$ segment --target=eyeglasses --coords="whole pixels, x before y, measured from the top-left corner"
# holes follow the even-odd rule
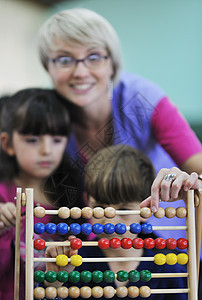
[[[104,56],[103,56],[99,54],[91,54],[89,55],[83,59],[77,59],[73,57],[67,56],[62,56],[54,59],[50,59],[56,66],[58,69],[62,69],[66,70],[67,69],[71,69],[75,67],[80,62],[84,63],[84,65],[88,68],[97,68],[103,65],[103,63],[110,57],[106,55]]]

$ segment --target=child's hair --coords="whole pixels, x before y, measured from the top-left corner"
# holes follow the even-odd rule
[[[98,202],[105,205],[131,202],[136,201],[140,202],[151,194],[151,186],[155,177],[155,172],[152,164],[148,157],[133,147],[126,145],[118,145],[102,149],[97,154],[93,156],[87,164],[85,170],[85,175],[84,184],[86,193],[94,198]]]

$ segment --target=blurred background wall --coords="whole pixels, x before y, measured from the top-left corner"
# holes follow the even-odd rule
[[[168,1],[154,0],[70,0],[63,1],[55,0],[0,0],[0,96],[14,92],[19,89],[32,86],[45,87],[51,87],[51,82],[48,76],[41,66],[38,57],[36,45],[37,32],[40,26],[49,16],[58,11],[66,8],[81,7],[90,8],[104,16],[110,21],[117,31],[121,41],[125,64],[124,69],[128,71],[135,72],[152,80],[161,86],[186,118],[202,141],[202,33],[202,21],[201,17],[202,7],[202,0],[172,0]]]

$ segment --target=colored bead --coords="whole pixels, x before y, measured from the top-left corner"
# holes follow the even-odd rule
[[[82,257],[79,255],[72,255],[71,258],[71,264],[74,266],[80,266],[82,263]]]
[[[56,259],[56,263],[57,265],[63,267],[61,266],[66,266],[68,263],[68,257],[65,255],[61,254],[57,256]]]
[[[101,271],[95,270],[97,271],[92,272],[92,281],[95,283],[99,283],[103,281],[103,273]]]
[[[109,248],[110,243],[108,239],[104,238],[100,239],[98,241],[98,247],[101,249],[105,249]]]
[[[129,276],[128,273],[128,272],[121,270],[117,272],[117,278],[116,279],[121,282],[127,281]]]
[[[116,249],[121,247],[121,243],[120,239],[116,238],[114,238],[110,240],[110,246],[112,249]]]
[[[148,298],[151,294],[151,289],[147,286],[141,286],[139,290],[139,293],[140,297],[144,298]]]
[[[148,223],[145,223],[141,225],[141,232],[144,234],[148,234],[152,233],[153,229],[152,230],[152,225]]]
[[[135,298],[139,296],[139,288],[138,288],[134,286],[130,286],[128,289],[128,296],[131,298]]]
[[[114,297],[115,293],[115,289],[111,286],[105,286],[103,290],[103,296],[108,299]]]
[[[70,209],[70,217],[73,219],[77,219],[81,217],[81,209],[78,207],[74,207]]]
[[[97,235],[103,233],[104,229],[104,226],[103,225],[99,223],[94,223],[96,224],[93,224],[92,228],[92,232]]]
[[[70,246],[73,250],[77,250],[81,248],[82,246],[82,241],[80,239],[76,238],[72,239],[70,242]]]
[[[66,299],[64,298],[68,297],[68,288],[66,287],[62,287],[64,286],[60,287],[57,289],[57,296],[62,299]]]
[[[41,218],[45,216],[45,209],[44,208],[39,206],[40,207],[35,207],[34,210],[34,216],[38,218]]]
[[[130,249],[132,247],[133,243],[133,241],[129,238],[123,238],[121,241],[121,247],[124,249]]]
[[[79,288],[75,286],[71,286],[69,289],[69,296],[70,300],[72,298],[78,298],[80,295],[80,289]]]
[[[177,260],[178,264],[183,265],[187,264],[188,262],[188,255],[184,253],[181,253],[177,255]]]
[[[82,218],[86,219],[90,219],[93,215],[93,211],[92,208],[88,207],[83,207],[85,208],[82,208],[81,212]]]
[[[34,274],[34,280],[39,283],[42,283],[45,279],[45,273],[41,271],[35,271]]]
[[[139,249],[143,248],[144,244],[144,241],[140,238],[137,238],[133,239],[133,244],[132,242],[133,248],[138,249]]]
[[[81,230],[81,226],[77,223],[72,223],[71,225],[70,223],[69,230],[70,234],[71,234],[75,235],[80,234]]]
[[[61,207],[60,209],[59,207],[58,213],[58,217],[62,219],[66,219],[70,217],[70,209],[67,207]]]
[[[103,295],[103,290],[100,286],[97,286],[93,287],[91,291],[92,295],[92,297],[97,298],[101,298]]]
[[[151,209],[147,207],[144,207],[140,209],[140,215],[142,218],[146,218],[146,219],[150,217],[151,215]]]
[[[144,248],[149,249],[150,249],[154,248],[155,244],[155,243],[154,239],[150,238],[146,238],[145,240],[144,238]]]
[[[104,217],[104,209],[100,207],[95,207],[93,210],[93,217],[99,219]]]
[[[92,225],[88,223],[83,223],[81,226],[81,232],[86,235],[89,235],[92,231]]]
[[[116,290],[116,296],[122,298],[126,297],[128,295],[128,291],[127,287],[121,286],[122,287],[118,287]]]
[[[177,241],[173,238],[168,238],[166,241],[166,247],[170,250],[172,250],[176,248],[177,246]]]
[[[154,257],[154,263],[158,265],[164,265],[166,262],[166,258],[164,254],[158,253],[160,254],[156,254]]]
[[[69,282],[74,283],[78,283],[80,280],[80,273],[77,271],[71,271],[69,274]]]
[[[111,224],[112,223],[108,223],[104,225],[104,233],[109,234],[113,234],[115,231],[115,225]]]
[[[92,273],[89,271],[82,271],[80,275],[81,281],[85,283],[89,283],[91,281],[92,277]]]
[[[180,249],[186,249],[188,246],[188,240],[183,238],[179,238],[177,241],[177,247]]]
[[[34,226],[34,232],[37,234],[41,234],[45,232],[45,225],[42,223],[35,223]]]
[[[45,241],[41,239],[36,239],[34,242],[34,248],[37,250],[43,250],[45,247]]]
[[[131,270],[129,273],[129,280],[132,282],[138,282],[140,279],[140,272],[139,272],[136,270]]]
[[[157,211],[158,212],[153,213],[153,215],[157,218],[163,218],[165,216],[165,212],[164,208],[160,207],[159,207]]]
[[[45,291],[45,295],[47,299],[52,299],[56,298],[57,294],[57,289],[54,287],[47,287]]]
[[[57,280],[61,282],[67,282],[68,280],[68,272],[63,271],[59,271],[57,274]]]
[[[155,241],[155,245],[156,249],[164,249],[166,246],[166,240],[162,238],[156,238]]]
[[[166,263],[169,265],[175,265],[177,262],[177,256],[173,253],[168,253],[166,256]]]
[[[179,218],[185,218],[187,215],[187,211],[185,207],[178,207],[176,210],[176,216]]]
[[[103,275],[103,278],[106,283],[110,283],[114,281],[115,280],[115,276],[114,272],[110,270],[106,270]]]
[[[137,223],[132,223],[130,226],[130,232],[134,234],[139,234],[141,231],[141,225]]]
[[[104,216],[107,218],[114,218],[116,216],[116,212],[115,208],[111,207],[106,207],[104,210]]]
[[[37,299],[43,299],[45,296],[45,289],[41,287],[38,287],[34,289],[34,298]]]
[[[165,210],[165,216],[168,218],[172,218],[176,216],[176,209],[172,207],[167,207]]]
[[[142,270],[140,273],[140,277],[142,281],[147,282],[151,280],[151,272],[147,270]]]
[[[122,223],[119,223],[115,225],[115,232],[118,234],[124,234],[125,233],[127,229],[126,230],[126,225]]]
[[[57,224],[57,233],[61,235],[64,235],[68,233],[68,225],[65,223],[61,223]]]
[[[57,229],[57,228],[56,224],[52,223],[48,223],[45,225],[45,229],[46,233],[51,234],[55,234]]]
[[[91,297],[91,288],[87,286],[83,286],[82,288],[81,286],[80,293],[81,298],[82,298],[86,299]]]
[[[56,281],[57,279],[57,273],[53,271],[49,271],[45,273],[45,277],[46,281],[51,283]]]

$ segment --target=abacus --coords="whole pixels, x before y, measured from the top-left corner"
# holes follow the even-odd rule
[[[97,223],[93,225],[84,222],[81,226],[77,223],[73,223],[69,226],[65,223],[59,223],[58,225],[51,223],[44,224],[39,222],[34,224],[34,217],[41,218],[47,214],[52,215],[57,215],[62,219],[66,219],[70,217],[74,219],[82,218],[87,219],[94,217],[98,219],[104,217],[111,219],[116,215],[139,214],[144,218],[149,218],[152,214],[150,208],[143,208],[139,210],[116,210],[111,207],[104,208],[96,207],[92,210],[89,206],[82,209],[75,207],[72,208],[62,207],[57,210],[45,210],[42,206],[33,208],[33,189],[28,187],[23,194],[21,188],[17,188],[16,248],[15,253],[15,300],[19,300],[19,249],[21,209],[21,205],[26,205],[26,274],[25,299],[44,299],[53,299],[57,297],[64,299],[69,296],[69,299],[81,297],[86,298],[92,297],[97,298],[103,297],[109,299],[116,295],[121,298],[127,297],[134,298],[139,296],[146,298],[153,294],[160,294],[187,293],[189,300],[198,300],[198,283],[200,254],[201,222],[200,214],[202,207],[201,201],[196,204],[196,199],[199,199],[200,195],[194,199],[194,190],[187,191],[187,201],[186,208],[182,207],[175,209],[171,207],[164,209],[160,207],[154,215],[158,218],[166,217],[171,218],[175,216],[182,218],[186,217],[186,226],[155,226],[145,223],[141,225],[134,223],[128,226],[121,223],[115,225],[108,223],[104,225]],[[133,248],[138,249],[144,247],[148,249],[155,247],[160,250],[166,247],[171,250],[177,247],[181,249],[187,248],[187,253],[181,253],[177,255],[171,252],[166,255],[159,253],[152,257],[121,257],[99,258],[99,262],[120,261],[152,261],[160,266],[165,263],[172,265],[178,263],[183,265],[187,264],[187,273],[152,273],[148,270],[144,270],[140,272],[133,270],[128,273],[125,271],[119,271],[115,274],[109,270],[104,272],[96,271],[92,273],[88,271],[83,272],[73,271],[69,273],[62,271],[56,273],[52,270],[45,273],[41,271],[34,272],[34,262],[40,261],[47,262],[54,262],[60,266],[65,266],[70,262],[74,267],[79,266],[84,262],[97,262],[98,258],[82,258],[79,254],[68,257],[65,255],[59,255],[55,258],[34,258],[34,249],[41,250],[50,245],[60,246],[63,245],[69,246],[73,249],[78,249],[87,245],[99,247],[103,249],[110,247],[115,249],[121,247],[125,249]],[[176,241],[172,238],[165,240],[162,238],[153,239],[149,238],[142,239],[138,238],[131,239],[125,238],[120,239],[116,238],[109,239],[103,238],[96,241],[82,241],[78,238],[75,238],[70,241],[58,242],[60,241],[46,242],[41,239],[34,240],[34,232],[38,234],[45,232],[50,234],[57,233],[65,235],[67,233],[75,235],[80,233],[89,234],[92,232],[97,235],[103,232],[108,233],[116,232],[118,234],[124,234],[127,230],[135,234],[141,233],[148,234],[155,230],[186,230],[187,235],[187,239],[181,238]],[[115,278],[120,281],[124,281],[129,280],[135,283],[140,279],[145,282],[153,278],[168,278],[170,277],[187,277],[187,288],[177,289],[151,289],[147,286],[142,286],[138,288],[135,286],[126,287],[122,286],[115,289],[110,285],[103,288],[99,286],[95,286],[91,289],[87,283],[92,280],[96,284],[103,280],[110,284]],[[45,289],[41,287],[34,288],[34,281],[41,282],[45,280],[51,283],[57,280],[64,282],[68,281],[75,283],[80,280],[87,285],[80,288],[75,286],[67,287],[63,286],[57,288],[49,286]],[[198,224],[195,230],[195,214],[194,201],[197,208]]]

